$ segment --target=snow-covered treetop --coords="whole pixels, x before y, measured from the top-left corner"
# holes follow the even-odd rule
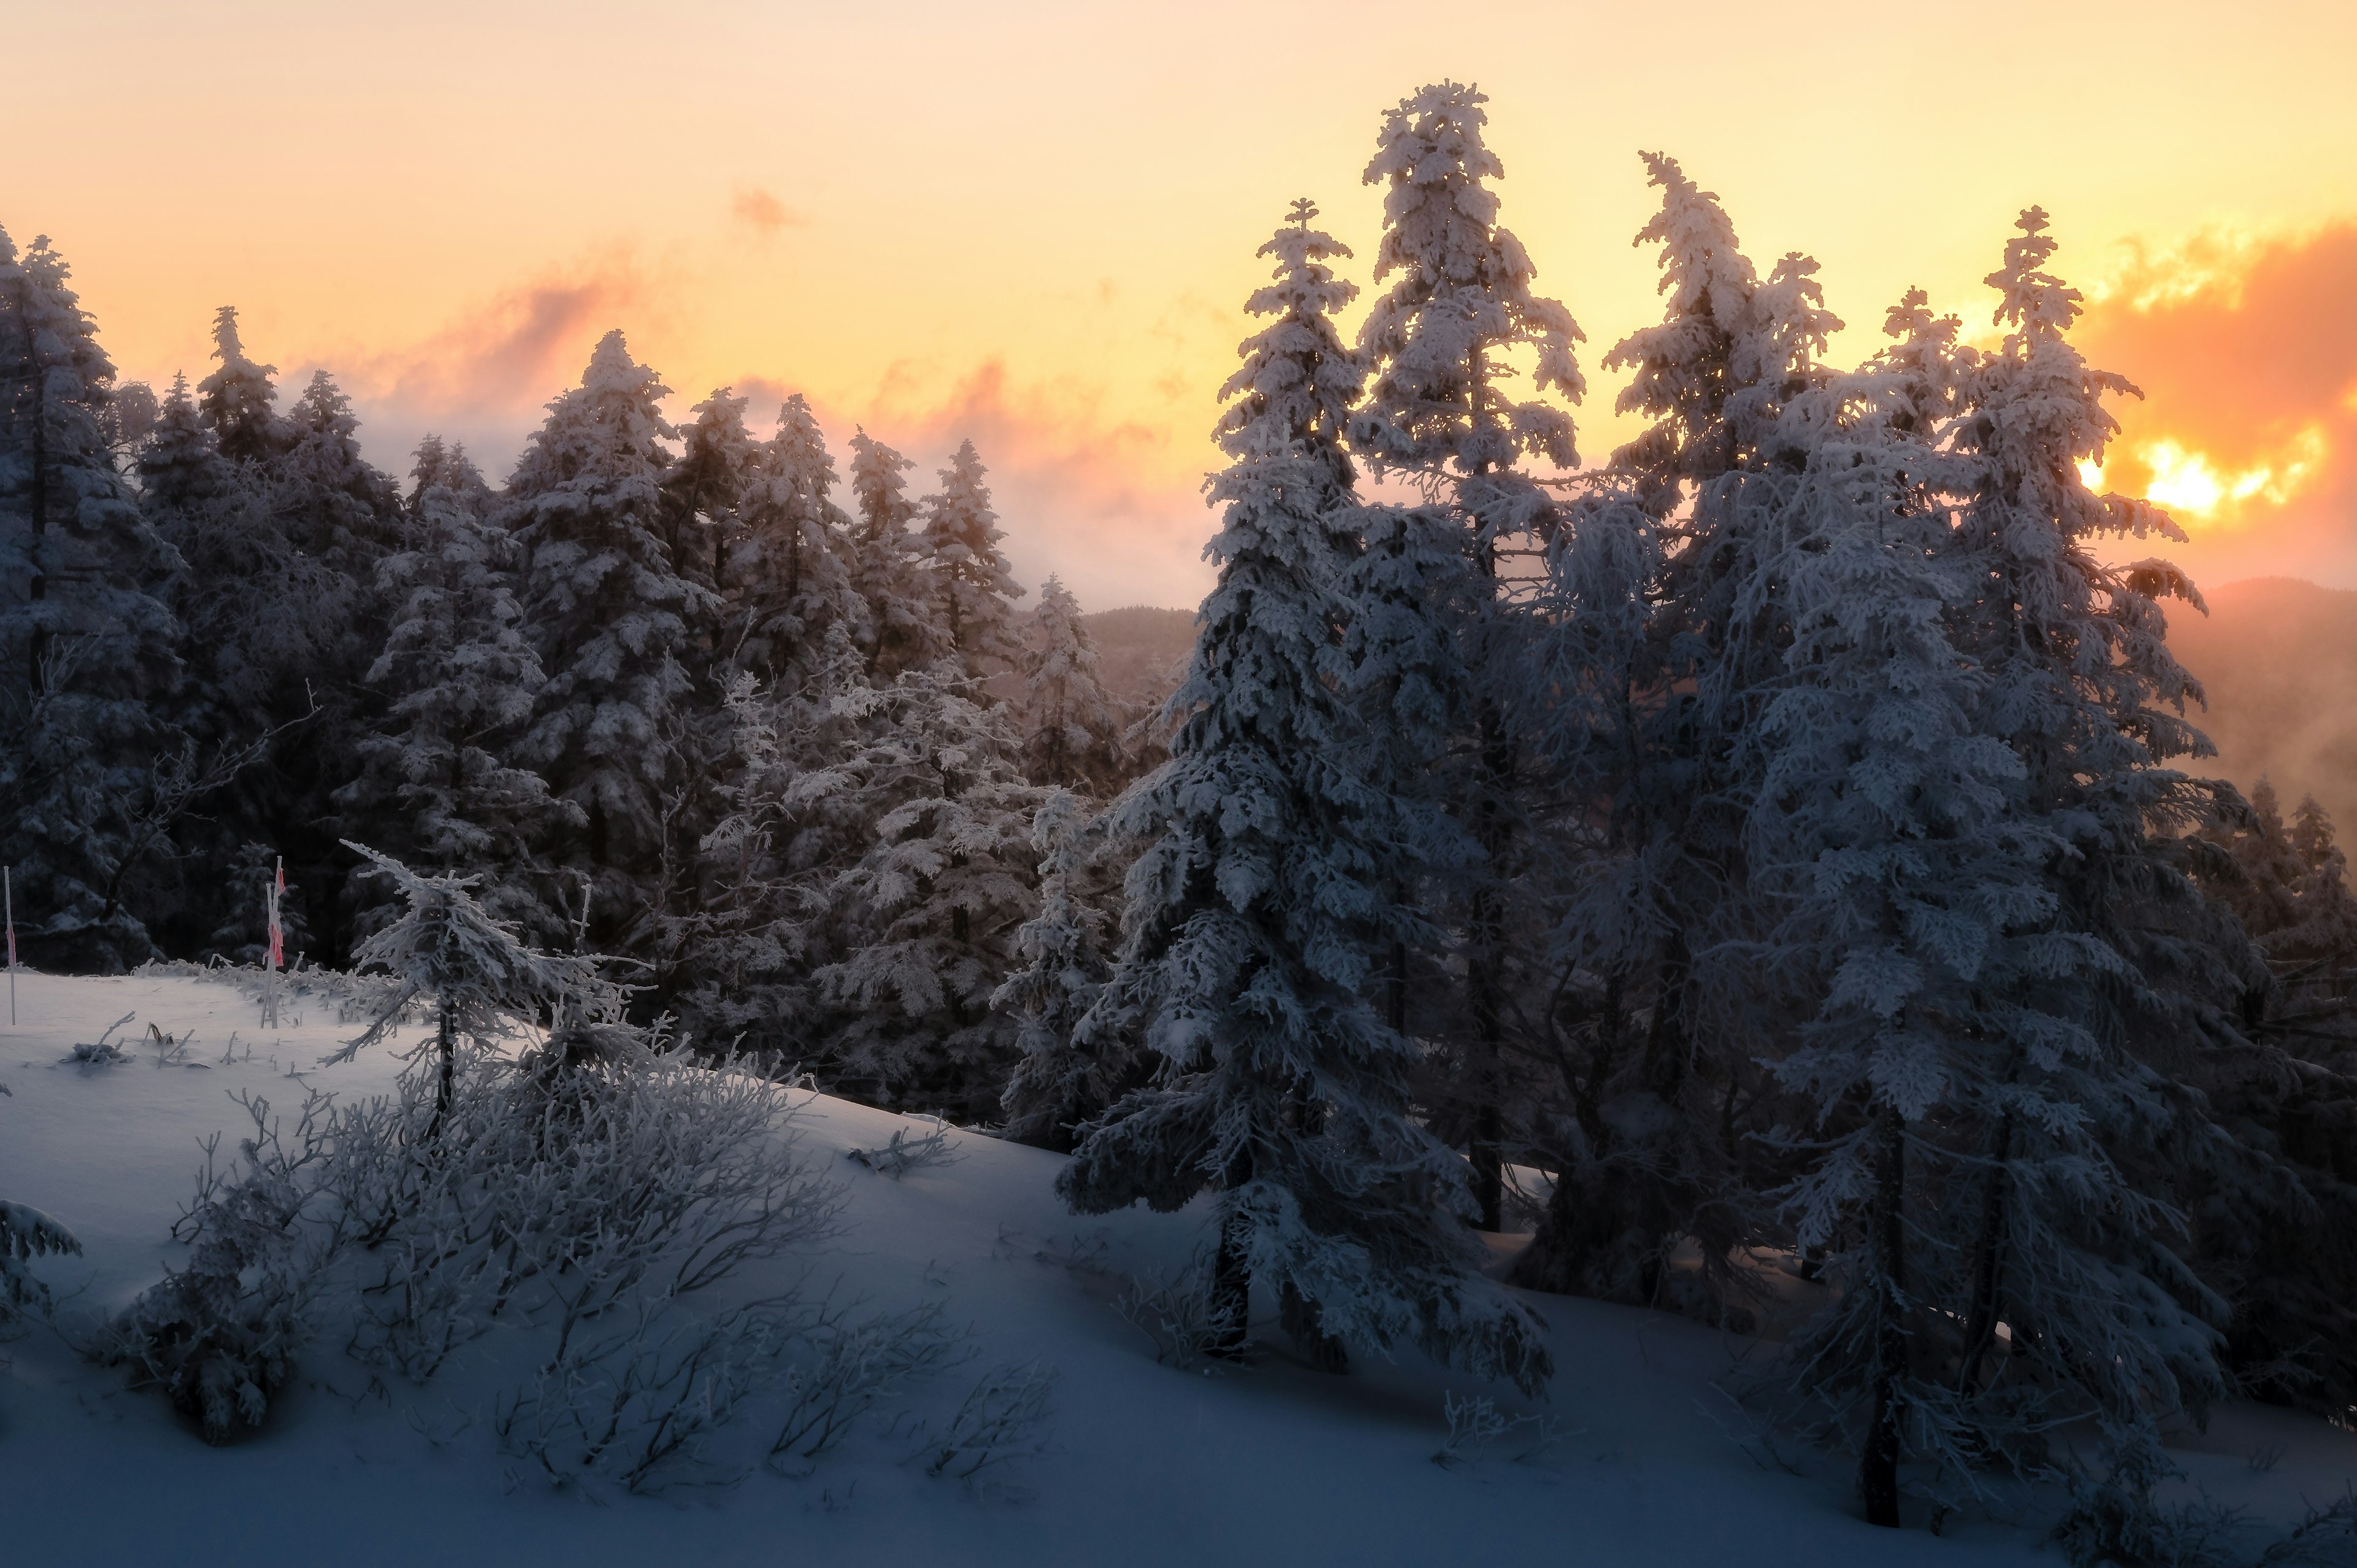
[[[1818,362],[1842,322],[1824,308],[1814,261],[1796,253],[1782,258],[1764,283],[1741,250],[1733,226],[1715,193],[1701,189],[1672,157],[1643,154],[1651,183],[1663,190],[1663,205],[1633,241],[1660,246],[1661,292],[1667,296],[1663,323],[1634,331],[1614,347],[1603,363],[1635,372],[1616,403],[1616,412],[1651,416],[1652,427],[1615,454],[1615,466],[1639,474],[1645,501],[1660,512],[1674,507],[1684,484],[1702,484],[1730,471],[1803,463],[1809,442],[1795,432],[1779,439],[1778,424],[1788,405],[1825,379]]]
[[[276,366],[255,363],[242,348],[235,307],[224,306],[217,311],[213,331],[214,355],[221,366],[198,384],[198,405],[207,425],[213,431],[221,456],[234,459],[259,460],[285,449],[286,435],[283,422],[274,411]]]
[[[853,436],[852,486],[862,520],[862,537],[871,542],[899,536],[915,515],[915,507],[905,499],[904,471],[913,468],[914,463],[892,448],[868,437],[862,427]]]
[[[658,403],[670,392],[655,371],[632,360],[621,330],[608,332],[596,348],[579,385],[549,403],[550,417],[533,436],[510,481],[510,489],[529,495],[584,477],[610,480],[666,468],[672,458],[662,444],[679,434],[662,415]]]
[[[544,954],[523,946],[511,927],[492,917],[471,895],[475,876],[423,875],[369,847],[348,840],[342,843],[396,886],[405,906],[401,917],[365,939],[353,950],[355,971],[382,970],[404,983],[368,1029],[325,1060],[345,1061],[397,1029],[412,1001],[430,996],[438,1003],[458,1033],[477,1040],[493,1039],[510,1032],[516,1017],[533,1018],[544,1007],[561,1023],[610,1023],[621,1018],[624,989],[599,976],[588,957]]]
[[[1214,439],[1231,457],[1273,456],[1290,452],[1322,455],[1333,470],[1328,478],[1337,495],[1349,489],[1355,477],[1341,445],[1350,412],[1364,383],[1364,366],[1341,342],[1333,319],[1357,295],[1356,285],[1337,276],[1328,261],[1351,255],[1348,247],[1310,225],[1318,209],[1307,198],[1295,200],[1289,218],[1256,253],[1277,259],[1273,282],[1250,295],[1246,307],[1250,315],[1277,318],[1240,345],[1241,365],[1221,390],[1221,399],[1231,402],[1215,425]]]
[[[95,324],[70,285],[70,269],[45,234],[37,237],[19,263],[13,241],[0,229],[0,289],[14,282],[22,286],[13,290],[43,383],[44,397],[52,403],[81,403],[93,408],[104,399],[116,373],[113,363],[97,341]]]
[[[985,658],[1012,659],[1017,651],[1007,621],[1009,604],[1026,592],[1014,579],[998,542],[1003,538],[984,478],[987,471],[970,439],[963,442],[948,467],[939,471],[942,489],[928,499],[922,540],[953,650],[967,662],[970,673],[980,673],[974,661]]]
[[[1423,89],[1387,114],[1364,180],[1386,185],[1385,230],[1376,258],[1375,279],[1396,278],[1361,329],[1360,351],[1376,377],[1365,407],[1352,425],[1352,441],[1380,466],[1480,474],[1529,455],[1567,468],[1577,462],[1571,418],[1549,403],[1509,397],[1506,384],[1516,373],[1506,351],[1527,349],[1536,356],[1533,388],[1577,402],[1585,385],[1572,346],[1585,338],[1565,306],[1531,292],[1535,269],[1517,238],[1497,224],[1498,199],[1482,182],[1502,176],[1502,165],[1483,141],[1485,94],[1446,81]]]

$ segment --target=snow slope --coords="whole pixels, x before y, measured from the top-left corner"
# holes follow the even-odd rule
[[[1111,1268],[1146,1274],[1178,1266],[1199,1240],[1191,1215],[1076,1221],[1052,1195],[1057,1155],[962,1134],[956,1162],[890,1180],[832,1154],[884,1144],[899,1117],[814,1097],[798,1118],[806,1146],[826,1152],[850,1188],[849,1230],[803,1264],[887,1309],[936,1297],[977,1329],[979,1359],[916,1395],[907,1419],[944,1417],[982,1366],[1041,1358],[1060,1371],[1050,1449],[995,1492],[928,1478],[880,1426],[799,1482],[760,1472],[726,1489],[593,1502],[517,1472],[481,1419],[500,1374],[494,1347],[422,1389],[381,1387],[330,1343],[315,1344],[263,1433],[231,1448],[205,1448],[156,1396],[133,1392],[44,1329],[6,1347],[0,1395],[0,1563],[568,1563],[923,1561],[946,1563],[1440,1563],[1494,1558],[1520,1563],[1966,1565],[2061,1561],[2029,1531],[1981,1523],[1945,1539],[1871,1530],[1853,1516],[1846,1465],[1785,1452],[1797,1474],[1733,1439],[1750,1424],[1710,1380],[1755,1347],[1674,1317],[1537,1295],[1560,1369],[1549,1406],[1562,1440],[1527,1461],[1505,1451],[1453,1470],[1436,1465],[1445,1391],[1510,1397],[1407,1361],[1329,1379],[1292,1361],[1273,1322],[1257,1325],[1269,1348],[1256,1366],[1209,1377],[1157,1365],[1145,1337],[1108,1308],[1104,1280],[1060,1262],[1102,1247]],[[85,1256],[41,1261],[66,1334],[125,1303],[184,1251],[167,1239],[209,1133],[239,1127],[241,1090],[291,1107],[306,1084],[351,1096],[383,1091],[399,1065],[385,1049],[328,1070],[311,1065],[352,1032],[314,1000],[290,1006],[282,1029],[259,1030],[254,1004],[231,986],[171,976],[98,980],[24,975],[17,1027],[0,1032],[0,1196],[44,1208],[78,1233]],[[2177,1456],[2215,1498],[2285,1516],[2336,1495],[2357,1476],[2357,1437],[2276,1410],[2231,1407]],[[209,1067],[160,1066],[148,1046],[114,1068],[56,1064],[124,1012],[196,1042],[187,1055]]]

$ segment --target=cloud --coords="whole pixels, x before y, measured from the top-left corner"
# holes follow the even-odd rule
[[[929,492],[960,441],[973,439],[985,467],[1017,577],[1033,591],[1053,571],[1091,610],[1139,603],[1191,608],[1212,581],[1200,552],[1215,523],[1200,493],[1203,474],[1217,459],[1209,444],[1181,441],[1161,424],[1120,415],[1111,389],[1069,381],[1025,381],[1011,374],[1003,360],[991,357],[960,371],[905,360],[888,366],[867,398],[811,400],[847,480],[849,438],[856,427],[903,452],[919,465],[909,477],[912,496]],[[737,378],[734,390],[752,400],[748,417],[757,435],[767,435],[778,406],[795,388],[758,375]]]
[[[2302,234],[2252,236],[2211,231],[2163,253],[2138,247],[2093,299],[2075,338],[2092,363],[2126,374],[2147,395],[2119,408],[2123,436],[2105,463],[2105,484],[2171,505],[2194,538],[2187,554],[2212,576],[2270,572],[2357,580],[2357,221],[2343,221]]]
[[[811,220],[808,216],[788,207],[772,192],[759,187],[738,186],[733,193],[730,209],[732,218],[768,236],[786,227],[807,227]]]
[[[420,341],[393,349],[331,357],[325,361],[353,399],[362,421],[361,436],[371,459],[396,473],[407,472],[407,455],[428,431],[465,442],[494,482],[500,480],[550,399],[576,381],[597,339],[611,328],[631,330],[657,318],[662,301],[673,295],[665,273],[647,265],[627,250],[616,249],[550,268],[533,280],[488,297]],[[292,371],[285,384],[299,384]]]

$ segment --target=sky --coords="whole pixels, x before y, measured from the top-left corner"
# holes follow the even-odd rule
[[[1254,253],[1296,196],[1314,198],[1366,284],[1382,201],[1361,179],[1383,110],[1430,79],[1469,81],[1487,91],[1503,216],[1587,333],[1581,454],[1595,462],[1629,434],[1599,362],[1613,340],[1658,316],[1653,257],[1630,244],[1653,203],[1637,155],[1663,150],[1722,198],[1756,263],[1800,249],[1819,260],[1846,360],[1873,351],[1883,311],[1913,284],[1986,336],[1993,271],[2018,210],[2042,204],[2091,302],[2081,341],[2143,389],[2099,478],[2172,506],[2191,537],[2172,553],[2205,581],[2281,574],[2357,586],[2357,5],[2325,4],[1683,5],[1189,4],[0,4],[16,142],[0,166],[0,227],[54,237],[126,379],[205,374],[214,308],[237,305],[248,349],[295,385],[323,366],[352,394],[371,457],[396,472],[427,430],[466,440],[496,480],[608,327],[664,375],[678,416],[720,384],[751,396],[760,435],[788,392],[808,395],[838,451],[857,426],[917,457],[920,485],[970,436],[989,466],[1017,576],[1060,573],[1088,607],[1193,604],[1206,586],[1208,435],[1264,263]]]

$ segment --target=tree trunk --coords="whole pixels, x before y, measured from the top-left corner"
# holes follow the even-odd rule
[[[1241,1152],[1231,1164],[1225,1177],[1217,1251],[1215,1255],[1211,1292],[1211,1316],[1216,1327],[1209,1350],[1212,1356],[1232,1360],[1242,1358],[1247,1340],[1251,1273],[1248,1253],[1250,1224],[1234,1206],[1232,1193],[1251,1178],[1251,1155]]]
[[[1860,1466],[1859,1487],[1869,1524],[1889,1528],[1900,1527],[1899,1468],[1902,1444],[1897,1386],[1905,1369],[1907,1348],[1903,1316],[1905,1283],[1903,1216],[1904,1183],[1904,1127],[1897,1111],[1888,1109],[1879,1113],[1883,1139],[1873,1222],[1879,1278],[1874,1359],[1872,1420]]]
[[[1995,1163],[1989,1176],[1975,1251],[1973,1297],[1962,1349],[1957,1386],[1958,1393],[1968,1396],[1976,1391],[1980,1369],[1995,1337],[2000,1274],[2000,1255],[2010,1186],[2006,1163],[2009,1159],[2012,1126],[2010,1115],[2001,1118],[1995,1143]]]
[[[430,1144],[437,1140],[441,1129],[450,1111],[455,1095],[455,1011],[453,1004],[447,994],[440,1001],[438,1011],[436,1088],[436,1108],[424,1137]]]

